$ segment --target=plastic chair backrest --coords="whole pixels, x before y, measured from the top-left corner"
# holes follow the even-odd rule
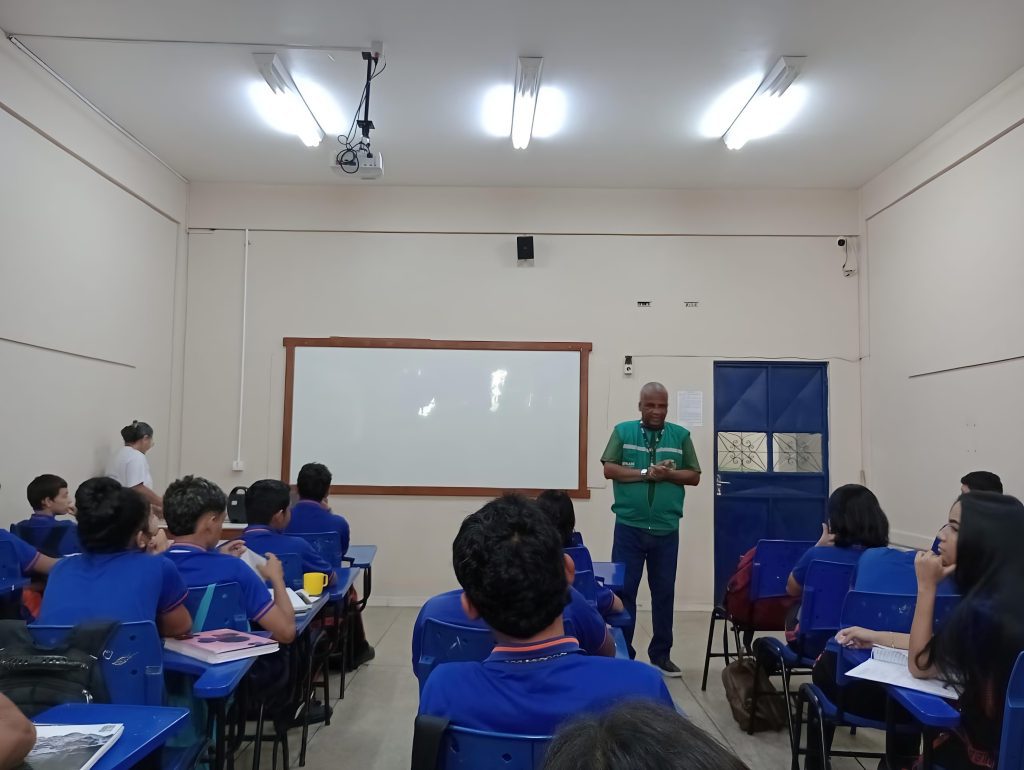
[[[1018,657],[1008,684],[1002,727],[1002,733],[998,764],[999,770],[1013,770],[1024,766],[1024,651]]]
[[[574,562],[577,573],[580,571],[588,571],[593,572],[593,561],[588,549],[581,546],[574,546],[576,547],[565,548],[564,553],[570,556]]]
[[[815,560],[810,563],[807,571],[801,600],[800,621],[800,633],[812,633],[828,631],[839,631],[842,609],[845,598],[850,591],[855,565],[846,563]]]
[[[597,603],[597,583],[593,571],[587,570],[578,570],[575,574],[573,587],[582,594],[587,601],[593,604]]]
[[[81,548],[77,535],[77,527],[73,522],[61,520],[45,526],[34,525],[30,522],[19,522],[11,526],[12,533],[46,555],[56,558],[74,553],[81,552]]]
[[[421,691],[430,673],[439,665],[451,662],[482,661],[490,655],[495,643],[492,632],[488,629],[475,628],[446,623],[432,618],[427,618],[424,625],[420,656],[414,667]]]
[[[332,567],[341,567],[342,552],[341,554],[340,535],[336,532],[306,533],[292,533],[287,534],[306,540],[321,557]]]
[[[844,602],[840,618],[840,627],[859,626],[875,630],[890,631],[898,633],[909,633],[916,605],[916,595],[878,593],[858,591],[849,591]],[[937,628],[943,623],[960,599],[958,595],[941,595],[936,597],[933,625]]]
[[[571,538],[572,546],[577,547],[584,546],[583,538],[581,533],[577,531],[573,531]]]
[[[282,564],[284,576],[284,581],[287,587],[295,591],[302,590],[303,586],[303,578],[302,561],[300,555],[296,553],[281,553],[277,555]]]
[[[756,547],[752,564],[750,591],[749,595],[752,602],[762,599],[787,596],[786,587],[789,576],[802,555],[813,546],[814,542],[804,541],[776,540],[760,540]]]
[[[479,770],[483,768],[500,768],[504,770],[539,770],[543,767],[545,755],[552,738],[548,736],[533,736],[492,733],[451,726],[445,732],[442,749],[442,757],[438,767],[442,770]]]
[[[0,540],[0,591],[9,591],[26,583],[23,577],[20,563],[14,546],[11,542]]]
[[[200,620],[199,615],[203,604],[207,604],[205,615],[200,624],[193,626],[193,631],[201,631],[221,629],[229,629],[248,632],[250,628],[239,585],[235,582],[205,586],[190,587],[185,603],[194,621]],[[209,591],[210,599],[207,603],[205,597]]]
[[[164,703],[163,654],[160,638],[154,621],[139,621],[121,624],[114,633],[101,662],[104,678],[112,703],[123,705],[137,705],[160,706]],[[55,626],[29,625],[28,629],[36,643],[42,647],[51,647],[61,643],[70,632],[72,626]]]

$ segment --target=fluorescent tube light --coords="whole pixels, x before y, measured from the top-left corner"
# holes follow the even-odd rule
[[[290,74],[276,53],[254,53],[253,55],[261,74],[275,97],[275,107],[280,117],[280,122],[289,126],[290,132],[296,134],[307,147],[317,147],[324,138],[325,134],[301,95]]]
[[[763,137],[781,130],[797,113],[805,100],[805,94],[802,89],[790,87],[799,74],[806,56],[782,56],[765,77],[722,137],[727,148],[735,150],[742,148],[749,140]]]
[[[514,149],[526,149],[530,141],[533,129],[543,63],[543,57],[518,57],[514,93],[511,137]]]

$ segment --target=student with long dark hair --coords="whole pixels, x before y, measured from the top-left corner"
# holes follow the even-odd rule
[[[807,570],[812,561],[819,560],[856,564],[865,550],[889,545],[889,522],[876,497],[868,488],[858,484],[848,484],[835,489],[828,501],[828,523],[822,525],[822,535],[816,545],[807,551],[796,564],[788,580],[787,591],[791,596],[801,596]]]
[[[961,515],[955,568],[943,563],[940,556],[926,551],[918,554],[915,565],[918,581],[918,597],[909,642],[909,668],[914,677],[939,677],[954,686],[960,694],[961,730],[941,734],[935,745],[934,763],[949,770],[996,767],[1008,681],[1017,657],[1024,648],[1024,561],[1020,557],[1019,547],[1024,538],[1024,505],[1016,498],[995,493],[973,491],[958,498]],[[952,573],[964,596],[937,634],[932,634],[936,588],[940,581]]]
[[[138,493],[107,477],[88,479],[76,491],[78,531],[83,553],[62,558],[51,570],[38,620],[43,625],[72,625],[90,620],[127,622],[152,620],[163,636],[176,636],[190,631],[192,619],[184,605],[187,592],[184,582],[173,563],[167,559],[146,553],[151,537],[149,530],[149,506]]]

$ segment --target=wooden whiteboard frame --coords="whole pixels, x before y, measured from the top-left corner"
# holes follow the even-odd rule
[[[589,355],[592,350],[592,342],[525,342],[434,340],[429,339],[333,337],[321,338],[286,337],[282,339],[286,352],[281,478],[286,483],[290,483],[295,349],[301,347],[400,348],[411,349],[504,350],[529,351],[574,351],[580,354],[578,476],[576,489],[566,490],[572,498],[589,499],[590,492],[587,486],[588,400]],[[493,497],[509,491],[515,491],[534,496],[540,493],[541,489],[509,489],[485,487],[345,485],[332,485],[329,494],[448,496],[470,496]]]

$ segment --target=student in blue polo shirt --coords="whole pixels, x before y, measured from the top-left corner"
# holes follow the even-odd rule
[[[290,496],[289,486],[280,481],[266,478],[248,486],[245,496],[246,517],[249,524],[241,536],[247,547],[259,554],[270,553],[277,555],[295,553],[301,557],[303,573],[317,572],[329,574],[329,583],[334,583],[336,576],[334,570],[313,548],[305,539],[284,534],[290,518],[289,510]]]
[[[83,553],[63,558],[51,569],[38,620],[43,625],[73,625],[84,621],[114,620],[124,622],[152,620],[163,636],[177,636],[191,631],[191,617],[183,604],[187,594],[186,586],[173,563],[166,559],[146,552],[150,542],[148,504],[137,492],[108,477],[88,479],[76,491],[76,501],[79,532]]]
[[[566,628],[572,628],[572,635],[576,638],[584,652],[590,655],[614,657],[615,653],[614,641],[600,615],[579,592],[570,586],[568,602],[563,610],[563,621]],[[422,650],[422,638],[427,619],[431,619],[458,626],[486,629],[487,625],[480,616],[470,619],[463,608],[461,589],[455,589],[428,599],[421,608],[414,625],[412,640],[412,660],[414,667],[420,658]],[[567,572],[572,568],[567,565]]]
[[[217,485],[201,477],[186,476],[169,485],[164,494],[163,512],[174,542],[164,555],[173,562],[191,591],[202,591],[210,584],[235,583],[239,586],[248,620],[269,632],[274,640],[286,644],[293,641],[296,633],[294,611],[286,589],[281,562],[273,553],[265,553],[266,564],[258,567],[259,575],[245,562],[232,553],[240,543],[235,541],[218,550],[217,545],[222,538],[222,529],[226,516],[226,496]],[[271,584],[272,596],[263,580]]]
[[[285,534],[338,532],[342,556],[347,552],[350,541],[350,527],[345,518],[332,512],[327,504],[332,478],[330,470],[321,463],[307,463],[300,469],[296,481],[297,490],[300,500],[291,507],[291,518],[285,530]]]
[[[37,576],[41,577],[49,574],[56,563],[56,560],[41,553],[33,546],[7,531],[0,528],[0,541],[9,542],[13,547],[22,574],[27,577]]]
[[[564,548],[576,547],[585,550],[589,557],[589,551],[582,543],[582,539],[574,538],[576,520],[572,501],[568,494],[561,490],[547,490],[538,495],[537,502],[559,532]],[[597,609],[605,617],[623,612],[624,606],[621,599],[610,589],[599,584],[597,590]]]
[[[453,724],[479,730],[550,736],[566,718],[582,713],[602,711],[626,699],[647,699],[674,706],[659,671],[641,662],[585,655],[576,639],[564,635],[563,614],[568,588],[560,536],[534,502],[515,494],[492,501],[465,519],[453,544],[453,565],[463,593],[462,604],[469,619],[482,618],[494,632],[497,643],[491,655],[483,662],[447,663],[434,670],[426,684],[420,701],[420,713],[448,718]]]
[[[55,517],[67,515],[74,516],[74,504],[69,494],[67,482],[59,476],[52,474],[43,474],[32,480],[27,487],[26,495],[33,512],[31,517],[20,522],[17,526],[28,528],[33,532],[29,539],[46,555],[55,558],[73,553],[79,553],[81,549],[73,519],[59,519]]]

